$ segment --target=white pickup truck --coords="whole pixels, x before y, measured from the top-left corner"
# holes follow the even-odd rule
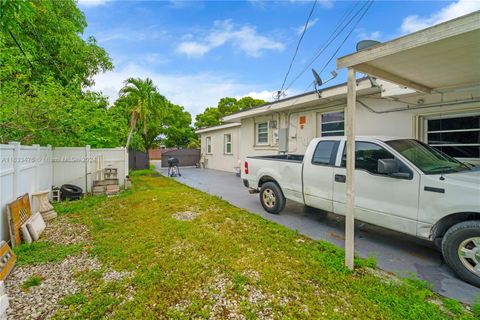
[[[355,175],[355,218],[362,221],[432,241],[441,249],[446,261],[462,279],[480,287],[480,168],[462,163],[417,140],[396,138],[357,137],[355,147],[356,166]],[[279,213],[285,207],[286,199],[302,203],[307,206],[343,215],[346,210],[346,164],[346,137],[325,137],[312,140],[305,155],[282,155],[247,157],[242,174],[243,183],[252,193],[259,192],[261,204],[268,213]]]

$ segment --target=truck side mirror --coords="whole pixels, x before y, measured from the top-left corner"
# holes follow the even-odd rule
[[[377,166],[377,172],[383,174],[391,174],[398,173],[399,171],[399,167],[398,162],[394,159],[378,159]]]

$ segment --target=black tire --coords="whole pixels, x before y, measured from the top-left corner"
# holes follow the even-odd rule
[[[475,286],[480,287],[480,271],[474,271],[475,266],[480,266],[480,221],[473,220],[459,223],[451,227],[445,234],[442,241],[442,253],[446,262],[455,272],[463,280]],[[479,248],[478,253],[473,255],[473,259],[466,256],[460,257],[459,251],[463,247],[463,251],[472,249]],[[471,240],[475,238],[475,243]]]
[[[286,204],[286,200],[280,187],[274,182],[266,182],[261,186],[260,193],[260,201],[264,209],[268,212],[273,214],[277,214],[283,210]]]
[[[81,198],[83,194],[83,190],[79,187],[74,185],[68,184],[63,184],[60,189],[61,195],[61,199],[64,200],[68,199],[69,200],[76,200]]]

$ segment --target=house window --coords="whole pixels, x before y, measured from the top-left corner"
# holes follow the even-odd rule
[[[206,148],[207,154],[212,154],[211,138],[212,137],[206,137]]]
[[[225,134],[224,137],[224,153],[227,154],[232,154],[232,135],[230,134]]]
[[[426,119],[426,140],[429,145],[455,158],[468,159],[476,159],[480,158],[480,115],[467,115],[448,117],[438,117]]]
[[[263,122],[261,123],[257,123],[256,126],[256,143],[259,144],[264,144],[262,145],[268,144],[268,122]]]
[[[323,113],[319,114],[319,128],[318,132],[321,137],[330,136],[344,136],[344,111],[339,112],[335,112]]]

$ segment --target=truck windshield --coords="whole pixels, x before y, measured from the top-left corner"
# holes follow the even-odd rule
[[[403,139],[399,140],[386,141],[387,144],[398,152],[420,169],[426,174],[453,173],[471,169],[469,167],[455,159],[437,150],[419,141],[411,139]]]

